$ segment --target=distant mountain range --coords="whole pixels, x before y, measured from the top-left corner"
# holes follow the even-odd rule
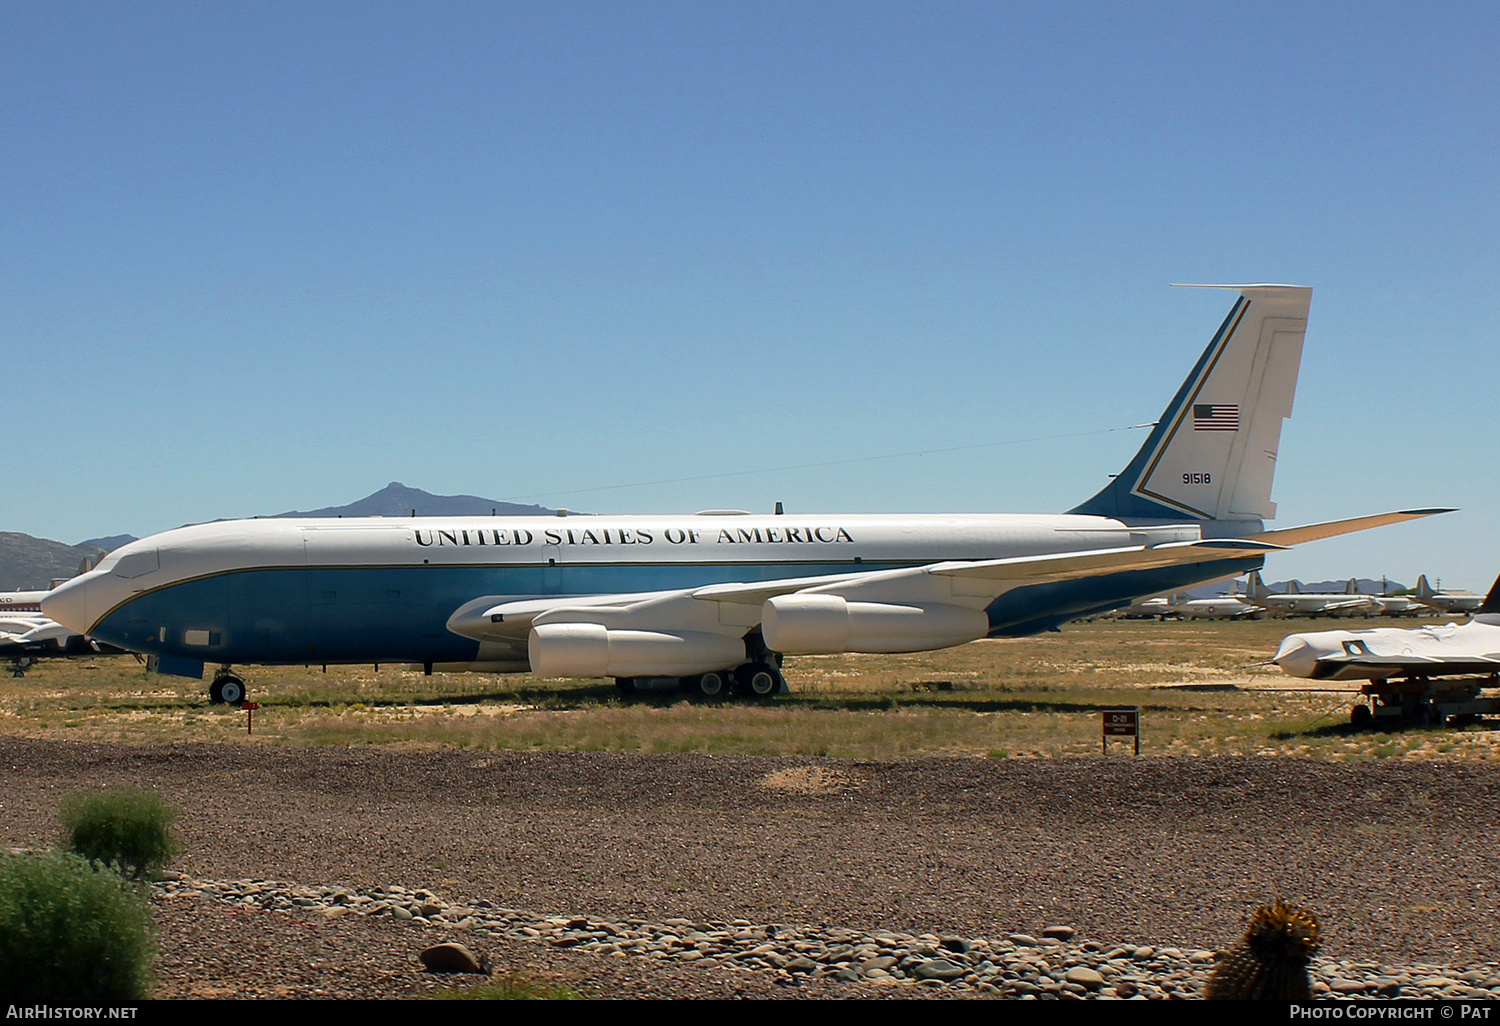
[[[94,560],[103,555],[106,550],[90,543],[71,546],[53,540],[41,539],[17,532],[0,532],[0,591],[25,590],[38,590],[48,588],[52,580],[70,578],[78,573],[81,563]]]
[[[54,579],[73,577],[83,561],[94,559],[137,538],[127,534],[93,538],[73,546],[16,532],[0,532],[0,591],[46,589]],[[554,510],[538,505],[523,505],[468,495],[438,495],[393,482],[373,494],[343,506],[266,515],[279,518],[388,516],[551,515]]]
[[[364,498],[343,506],[329,507],[308,511],[293,511],[273,515],[282,518],[300,517],[423,516],[460,516],[483,515],[519,516],[552,515],[554,510],[537,505],[521,505],[468,495],[436,495],[393,481],[384,488]]]

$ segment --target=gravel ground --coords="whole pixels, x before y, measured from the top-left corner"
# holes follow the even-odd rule
[[[1463,969],[1495,960],[1500,874],[1496,872],[1499,769],[1481,764],[1393,762],[1340,764],[1277,759],[908,760],[888,762],[700,756],[280,748],[258,745],[132,746],[0,738],[0,845],[35,848],[55,842],[60,799],[81,788],[131,785],[158,788],[181,810],[182,868],[201,879],[255,878],[358,888],[397,885],[549,915],[728,921],[991,937],[1067,924],[1097,943],[1222,948],[1236,940],[1250,908],[1277,895],[1307,903],[1324,919],[1325,955]],[[348,915],[334,919],[232,907],[201,898],[159,898],[160,997],[399,997],[436,985],[418,970],[416,952],[448,934],[434,928]],[[589,993],[608,997],[873,996],[868,985],[627,958],[605,958],[517,940],[484,939],[491,966],[562,979]]]

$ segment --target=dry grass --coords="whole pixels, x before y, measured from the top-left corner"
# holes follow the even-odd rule
[[[622,699],[608,681],[548,681],[525,676],[424,675],[392,666],[250,668],[250,697],[261,704],[248,739],[246,712],[207,704],[204,683],[149,674],[129,656],[49,661],[0,687],[0,733],[137,742],[230,741],[296,744],[403,744],[474,748],[697,752],[887,758],[914,755],[1041,757],[1100,753],[1100,710],[1127,704],[1142,708],[1143,753],[1187,755],[1284,754],[1326,759],[1500,759],[1500,732],[1480,728],[1413,730],[1397,734],[1352,732],[1345,726],[1355,690],[1311,688],[1259,665],[1289,631],[1323,628],[1303,621],[1186,623],[1110,622],[1071,625],[1059,633],[1025,639],[986,641],[941,652],[896,656],[807,657],[790,661],[786,669],[793,693],[766,705],[689,702],[673,692]],[[766,786],[845,786],[831,781]]]

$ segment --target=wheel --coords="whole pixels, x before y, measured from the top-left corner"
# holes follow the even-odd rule
[[[1353,707],[1351,711],[1351,725],[1357,729],[1363,729],[1368,727],[1373,721],[1373,713],[1368,705],[1361,704]]]
[[[717,698],[722,696],[725,690],[726,684],[724,676],[717,672],[711,672],[689,679],[688,683],[690,692],[705,698]]]
[[[617,678],[615,681],[615,686],[622,695],[634,695],[637,689],[634,678]]]
[[[741,694],[750,698],[765,698],[776,694],[780,689],[782,681],[781,675],[773,666],[763,663],[751,663],[741,668],[738,673],[738,683]]]
[[[209,688],[210,701],[214,704],[226,704],[238,707],[245,701],[245,688],[243,680],[234,674],[222,674],[215,677]]]

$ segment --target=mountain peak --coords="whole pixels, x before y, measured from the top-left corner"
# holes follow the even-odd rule
[[[393,481],[380,490],[349,504],[306,511],[291,511],[274,515],[281,518],[383,516],[387,517],[428,516],[551,515],[554,511],[542,506],[517,504],[470,495],[437,495]]]

